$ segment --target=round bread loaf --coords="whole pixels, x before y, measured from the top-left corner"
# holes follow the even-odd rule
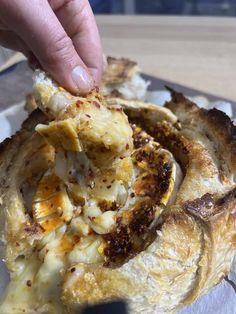
[[[0,212],[1,236],[5,249],[2,255],[11,274],[11,281],[0,307],[0,313],[72,313],[85,305],[118,299],[126,299],[131,313],[169,313],[193,302],[212,287],[220,282],[229,271],[235,251],[236,227],[235,213],[236,209],[236,129],[226,115],[215,109],[210,110],[200,109],[181,94],[172,91],[172,100],[163,107],[139,101],[116,98],[104,98],[95,90],[85,98],[71,95],[40,73],[35,78],[35,99],[42,112],[38,109],[31,114],[17,134],[2,143],[0,149],[0,185],[1,207]]]

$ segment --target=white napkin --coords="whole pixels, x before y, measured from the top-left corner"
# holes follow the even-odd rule
[[[1,142],[6,138],[11,136],[11,135],[16,133],[16,131],[20,129],[22,122],[26,119],[27,115],[28,115],[26,111],[24,111],[24,105],[25,101],[20,103],[16,104],[1,112],[0,113],[0,142]]]
[[[220,101],[209,102],[209,100],[205,97],[200,95],[198,96],[190,97],[186,97],[195,103],[200,107],[202,108],[209,109],[215,108],[225,113],[231,118],[233,118],[233,111],[232,105],[228,102],[224,101]],[[169,92],[165,90],[160,90],[162,91],[148,91],[147,93],[146,100],[156,104],[162,106],[168,101],[171,99],[170,93]],[[235,120],[236,118],[236,117],[234,117]]]

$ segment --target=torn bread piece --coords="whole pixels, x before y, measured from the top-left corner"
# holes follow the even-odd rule
[[[143,79],[140,73],[139,66],[138,68],[137,63],[125,58],[121,58],[107,57],[107,67],[105,72],[103,76],[101,90],[104,95],[110,97],[117,97],[127,99],[146,100],[146,95],[147,89],[150,84],[150,82]]]
[[[126,99],[131,99],[146,100],[146,95],[147,89],[151,82],[144,80],[141,76],[139,68],[137,65],[137,63],[125,58],[121,58],[107,57],[107,66],[106,70],[103,75],[101,84],[100,89],[102,94],[107,97],[118,97]],[[34,97],[33,93],[27,95],[26,100],[25,109],[29,114],[38,107]]]

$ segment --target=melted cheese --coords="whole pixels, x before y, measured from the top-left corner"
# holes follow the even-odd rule
[[[100,254],[98,250],[102,242],[102,238],[93,236],[89,236],[87,237],[82,239],[74,248],[70,253],[68,257],[70,263],[73,265],[77,263],[82,263],[91,264],[101,262],[103,261],[103,257]]]
[[[91,230],[89,223],[86,223],[84,220],[84,219],[80,216],[73,219],[70,224],[70,227],[73,233],[77,233],[80,237],[87,236],[88,236]]]
[[[40,125],[35,129],[48,139],[57,148],[62,147],[66,150],[78,150],[82,147],[85,152],[89,153],[90,158],[101,167],[104,163],[104,156],[106,161],[106,165],[113,162],[115,158],[129,156],[133,149],[132,130],[128,122],[127,117],[119,106],[106,106],[106,102],[95,90],[85,98],[73,96],[63,90],[61,90],[52,82],[48,82],[47,86],[44,90],[41,81],[37,76],[34,87],[36,100],[43,111],[58,120],[46,126]],[[61,103],[61,99],[64,99],[64,109]]]
[[[67,120],[59,121],[54,121],[49,123],[49,125],[45,125],[41,124],[37,125],[36,130],[38,133],[47,138],[47,139],[54,147],[58,149],[62,149],[68,151],[82,151],[82,147],[79,138],[78,138],[76,122],[72,119],[65,119]]]
[[[77,263],[94,264],[102,264],[104,260],[104,250],[107,246],[104,242],[103,235],[114,231],[117,225],[117,217],[122,217],[123,221],[129,223],[132,218],[132,210],[141,200],[151,199],[147,186],[151,184],[160,184],[151,180],[158,178],[160,161],[169,165],[165,191],[159,195],[158,203],[168,204],[175,187],[176,168],[171,154],[161,149],[159,145],[152,141],[139,149],[133,150],[132,130],[124,113],[119,107],[108,107],[95,91],[86,98],[72,96],[50,80],[47,87],[38,82],[34,85],[36,100],[45,113],[55,120],[47,125],[40,125],[36,127],[37,132],[46,138],[56,149],[55,167],[43,176],[38,186],[32,205],[33,218],[42,228],[42,239],[38,240],[33,253],[23,261],[19,261],[18,273],[14,274],[4,301],[0,308],[0,313],[18,313],[24,310],[28,313],[62,313],[66,312],[60,301],[60,292],[63,273]],[[147,156],[151,152],[150,156],[155,155],[151,163],[145,158],[141,159],[136,156]],[[101,201],[106,205],[103,209]]]
[[[48,232],[53,230],[61,225],[65,222],[67,222],[72,218],[73,208],[62,182],[58,177],[53,174],[45,175],[40,182],[33,201],[32,211],[35,219],[41,226],[44,230]]]

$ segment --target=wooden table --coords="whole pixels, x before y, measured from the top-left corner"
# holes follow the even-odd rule
[[[149,74],[157,76],[162,79],[167,80],[174,81],[186,86],[206,92],[236,102],[236,18],[202,17],[194,17],[146,16],[97,16],[97,21],[101,35],[104,49],[106,54],[116,56],[125,56],[137,61],[143,71]]]
[[[121,56],[128,57],[138,62],[143,72],[156,76],[162,80],[172,81],[200,91],[209,94],[216,95],[217,99],[224,98],[232,101],[236,104],[236,18],[196,17],[144,16],[105,16],[101,15],[96,17],[101,35],[105,53],[114,56]],[[32,74],[24,65],[18,67],[12,77],[9,77],[7,82],[5,79],[5,87],[1,89],[4,84],[0,82],[0,107],[3,108],[14,102],[22,100],[26,93],[30,92],[32,88],[32,82],[30,78]],[[11,81],[16,81],[14,86],[18,86],[17,95],[12,94]],[[22,55],[18,54],[9,62],[18,62]],[[185,92],[185,89],[180,88],[180,90]],[[4,67],[0,66],[0,70]]]

